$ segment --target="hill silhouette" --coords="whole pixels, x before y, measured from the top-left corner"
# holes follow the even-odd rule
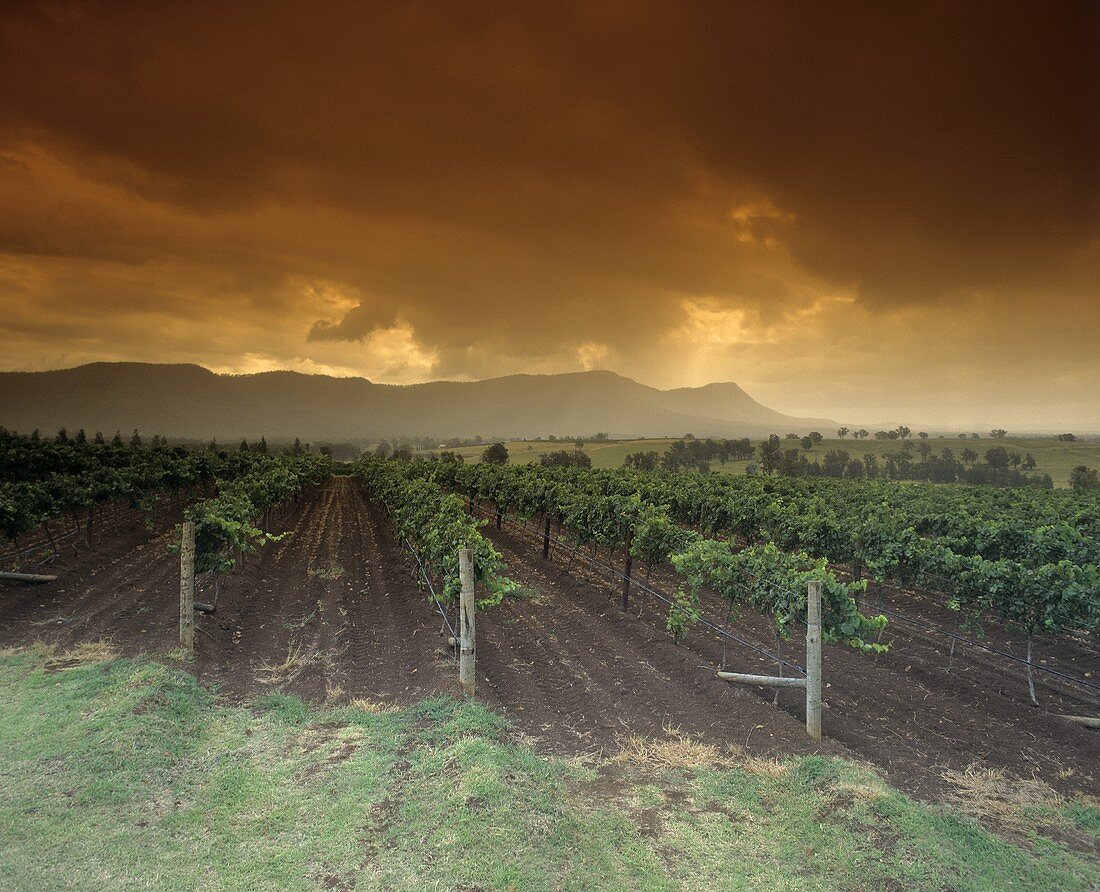
[[[384,436],[533,437],[551,434],[588,435],[601,431],[615,437],[695,435],[733,437],[834,428],[835,421],[789,417],[760,404],[734,383],[717,383],[695,388],[655,389],[606,370],[549,375],[516,375],[472,382],[443,381],[412,385],[383,385],[361,378],[339,378],[282,371],[245,375],[221,375],[191,364],[95,363],[64,370],[0,373],[0,424],[14,430],[52,433],[59,428],[152,433],[178,437],[231,439],[264,435],[270,439],[349,440]]]

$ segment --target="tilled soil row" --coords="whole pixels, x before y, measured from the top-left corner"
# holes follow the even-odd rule
[[[1087,692],[1059,682],[1042,686],[1043,709],[1027,706],[1023,675],[1017,665],[971,647],[957,652],[953,668],[948,672],[948,647],[941,636],[899,621],[891,624],[887,637],[892,649],[885,655],[862,654],[838,643],[823,647],[824,725],[825,736],[882,769],[897,786],[925,795],[939,796],[947,789],[941,773],[947,769],[961,770],[977,762],[1005,770],[1015,777],[1039,777],[1063,793],[1100,792],[1100,734],[1060,718],[1057,713],[1096,714],[1096,702]],[[568,548],[555,549],[550,561],[542,561],[540,533],[507,523],[500,532],[490,524],[485,531],[525,582],[532,562],[542,565],[541,575],[553,581],[559,593],[614,628],[648,630],[637,633],[662,638],[667,607],[635,586],[631,610],[624,613],[617,604],[622,582],[615,569],[596,566],[580,555],[570,561]],[[696,627],[676,649],[689,656],[684,665],[717,667],[724,658],[734,671],[777,675],[777,665],[752,651],[729,643],[725,652],[717,635]],[[735,622],[736,634],[764,648],[773,649],[776,643],[765,619],[746,613]],[[1045,643],[1052,661],[1072,672],[1090,671],[1092,655],[1070,643],[1067,654],[1056,654],[1054,642]],[[804,697],[800,691],[782,691],[778,710],[800,721],[804,716]],[[721,624],[724,610],[716,596],[703,596],[706,616]],[[805,649],[800,641],[784,643],[783,657],[802,664]],[[739,687],[759,703],[771,703],[773,689]],[[652,581],[668,593],[678,583],[668,572],[657,571]],[[695,676],[714,688],[726,685],[698,667]],[[607,646],[614,652],[618,645],[609,633]]]

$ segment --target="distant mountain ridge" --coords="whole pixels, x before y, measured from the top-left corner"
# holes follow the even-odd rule
[[[179,437],[232,439],[265,435],[268,439],[341,440],[399,436],[468,437],[526,437],[607,433],[613,437],[697,435],[735,437],[833,428],[834,421],[786,416],[758,403],[733,382],[661,391],[605,370],[547,375],[516,375],[471,382],[443,381],[411,385],[378,384],[363,378],[338,378],[285,371],[225,376],[191,364],[93,363],[62,371],[0,373],[0,424],[19,431],[70,429],[155,433]]]

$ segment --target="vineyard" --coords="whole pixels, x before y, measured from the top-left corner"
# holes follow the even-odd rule
[[[0,446],[0,492],[7,565],[58,576],[40,587],[1,582],[0,645],[14,645],[45,637],[69,646],[106,637],[127,652],[172,651],[178,643],[179,526],[194,523],[199,614],[193,666],[199,677],[244,700],[278,689],[316,700],[413,697],[454,690],[461,550],[469,549],[479,611],[477,695],[562,752],[608,750],[625,731],[657,733],[671,726],[707,739],[746,741],[762,753],[823,751],[855,754],[889,771],[897,783],[935,796],[941,791],[943,766],[962,768],[979,757],[1019,774],[1037,771],[1057,788],[1092,783],[1099,754],[1095,733],[1061,716],[1095,716],[1099,697],[1097,499],[1069,491],[957,489],[840,481],[362,458],[337,467],[325,456],[8,438]],[[820,586],[826,739],[817,745],[799,730],[804,704],[789,690],[725,684],[715,672],[770,674],[795,682],[807,673],[801,644],[810,583]],[[92,520],[115,511],[113,526]]]

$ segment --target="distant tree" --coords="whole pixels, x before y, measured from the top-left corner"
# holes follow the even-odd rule
[[[485,449],[481,456],[481,461],[486,463],[503,465],[507,463],[509,459],[509,454],[506,446],[502,443],[494,443]]]
[[[683,435],[681,439],[687,441],[691,441],[697,439],[693,433],[688,432]]]
[[[811,431],[808,435],[811,440],[815,446],[823,441],[824,437],[820,432],[816,431]]]
[[[911,433],[910,428],[904,425],[900,425],[896,430],[898,437],[904,440],[910,437]]]
[[[378,443],[374,450],[376,455],[384,458],[390,451],[391,447],[389,441],[383,440]]]
[[[787,433],[785,438],[788,440],[799,440],[800,438],[797,433],[791,432]]]
[[[893,439],[897,438],[897,431],[890,431],[880,430],[875,433],[874,438],[880,440]]]
[[[410,462],[412,459],[412,453],[410,447],[406,445],[402,445],[394,450],[391,456],[391,460],[397,461]]]
[[[966,465],[972,465],[977,460],[978,455],[975,451],[968,447],[967,447],[962,450],[960,454],[962,462]]]
[[[116,433],[112,439],[112,445],[119,447],[123,446],[124,444],[120,431],[116,431]]]
[[[250,447],[246,439],[242,439],[242,440],[239,446],[239,452],[243,452],[242,453],[250,451]]]
[[[660,463],[660,455],[655,451],[641,451],[636,453],[628,454],[624,460],[624,467],[644,471],[651,471],[656,470]]]
[[[82,445],[87,442],[87,438],[85,430],[82,428],[80,428],[75,436],[75,443]]]
[[[292,445],[290,450],[290,454],[296,456],[300,455],[302,452],[302,447],[301,443],[300,438],[296,437]]]
[[[140,447],[142,444],[142,439],[137,429],[135,428],[130,439],[130,445],[134,447]]]
[[[579,451],[560,450],[555,452],[544,453],[539,459],[540,465],[547,467],[578,467],[591,468],[591,457],[586,453]],[[652,453],[655,457],[657,453]]]
[[[1074,433],[1064,433],[1057,435],[1056,439],[1060,441],[1069,442],[1075,442],[1077,438]]]
[[[1027,452],[1020,467],[1025,470],[1031,470],[1035,469],[1037,465],[1035,457],[1031,452]]]
[[[849,464],[849,452],[842,450],[831,450],[825,454],[822,466],[825,476],[840,478],[844,477]]]
[[[574,442],[574,446],[577,451],[582,450],[586,442],[581,437],[577,437]]]
[[[609,434],[605,432],[598,432],[591,438],[597,442],[603,442],[609,440]]]
[[[782,447],[780,439],[777,434],[771,434],[767,441],[762,443],[760,449],[760,463],[763,473],[770,474],[780,469],[782,465]]]
[[[55,439],[57,443],[68,443],[69,439],[66,428],[61,427],[58,432]]]
[[[102,432],[101,431],[97,431],[93,439],[93,442],[98,445],[105,445],[106,441]]]
[[[922,457],[922,461],[927,461],[928,457],[932,451],[932,446],[924,441],[919,444],[918,450]]]
[[[1080,490],[1091,489],[1096,489],[1100,487],[1100,483],[1097,470],[1091,469],[1084,465],[1077,465],[1071,472],[1069,478],[1069,483],[1072,488]]]
[[[262,435],[259,443],[256,447],[256,452],[263,454],[267,454],[269,451],[265,436]]]
[[[849,428],[845,427],[840,427],[837,431],[838,438],[844,439],[848,436],[849,432]]]
[[[918,437],[923,440],[929,439],[929,435],[927,431],[922,431],[918,433]]]
[[[978,433],[971,433],[970,438],[973,439],[980,439],[980,434]]]
[[[1014,450],[1009,453],[1009,465],[1014,468],[1019,468],[1023,460],[1023,455],[1018,451]]]
[[[1009,463],[1009,456],[1007,450],[1001,446],[997,446],[986,451],[986,461],[992,468],[1001,469],[1007,468]]]
[[[869,432],[865,429],[861,429],[852,436],[859,439],[865,439],[869,436]]]
[[[462,454],[451,451],[442,451],[439,455],[439,459],[441,462],[464,463],[464,458]]]
[[[812,449],[814,445],[814,440],[808,435],[800,438],[800,445],[804,451],[808,451]]]
[[[990,436],[995,439],[1000,440],[1006,438],[1008,433],[1006,429],[994,429],[990,431]]]

